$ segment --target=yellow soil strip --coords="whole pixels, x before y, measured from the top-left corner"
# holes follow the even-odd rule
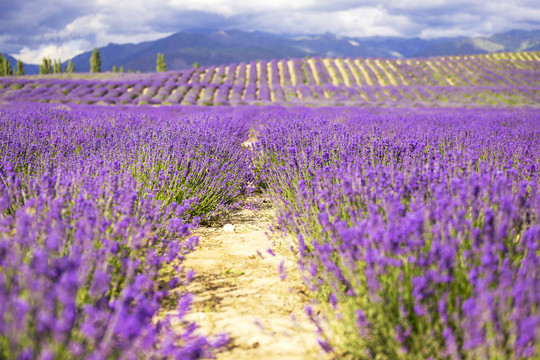
[[[299,100],[303,100],[303,97],[301,92],[299,88],[296,87],[294,88],[296,93]]]
[[[251,64],[247,64],[246,69],[246,84],[249,84],[251,79]]]
[[[384,80],[382,76],[377,70],[377,65],[376,67],[374,63],[373,65],[369,59],[366,59],[365,61],[365,65],[370,68],[377,78],[378,85],[385,86],[389,85],[388,84],[385,79]]]
[[[228,93],[226,97],[226,100],[229,101],[230,101],[230,100],[232,96],[233,91],[233,87],[231,86],[228,91]]]
[[[337,68],[338,72],[339,70],[341,74],[343,79],[346,86],[351,86],[351,80],[348,75],[348,74],[345,70],[343,63],[343,59],[336,59],[335,64]]]
[[[307,290],[297,269],[296,259],[289,249],[289,245],[292,239],[281,239],[269,237],[265,232],[268,227],[268,209],[260,211],[243,210],[234,215],[227,227],[203,228],[195,234],[200,236],[199,248],[187,255],[183,264],[188,269],[194,270],[196,274],[193,280],[187,287],[179,288],[180,292],[186,290],[194,294],[194,302],[186,320],[193,321],[200,325],[199,331],[204,334],[215,335],[228,332],[232,340],[227,349],[217,355],[217,360],[325,359],[316,342],[315,327],[304,313],[304,306],[308,304]],[[283,263],[288,276],[281,281],[277,268]],[[275,251],[275,257],[266,252],[269,247]],[[174,314],[176,310],[172,309],[166,313]]]
[[[532,56],[531,58],[530,53],[526,52],[524,52],[520,53],[522,54],[526,61],[532,61]]]
[[[285,88],[284,83],[284,78],[283,73],[284,75],[283,69],[283,65],[282,61],[278,61],[277,65],[279,73],[279,76],[280,84],[283,89]]]
[[[476,61],[477,57],[474,58],[474,59],[467,64],[467,68],[472,69],[475,74],[486,74],[485,70],[486,70],[485,66],[482,64],[480,64]],[[482,80],[484,82],[483,83],[479,85],[493,85],[493,83]],[[498,81],[497,83],[496,81],[495,85],[499,85]],[[463,64],[460,65],[464,66]]]
[[[232,84],[236,83],[237,80],[239,76],[240,72],[240,66],[238,63],[235,70],[235,74],[234,83]]]
[[[460,78],[460,77],[448,62],[438,61],[437,62],[438,65],[447,76],[447,80],[453,85],[451,86],[457,86],[466,85],[466,82]]]
[[[373,82],[370,78],[362,63],[359,59],[356,59],[355,62],[358,68],[361,72],[364,77],[365,78],[368,85],[373,86]]]
[[[224,77],[223,79],[224,81],[228,81],[229,80],[227,75],[229,74],[229,66],[226,66],[225,69]]]
[[[449,63],[448,65],[454,72],[462,75],[462,78],[464,82],[464,85],[478,85],[473,82],[474,77],[476,76],[472,73],[471,73],[467,66],[462,66],[463,61],[459,61],[459,57],[456,57],[456,61],[453,63]]]
[[[292,86],[297,86],[297,81],[296,74],[294,70],[293,62],[294,61],[290,60],[285,63],[289,66],[288,67]]]
[[[502,77],[512,85],[521,85],[518,83],[524,84],[528,83],[522,79],[518,76],[513,76],[506,71],[500,67],[500,63],[491,58],[486,56],[483,60],[484,62],[483,66],[489,70],[493,72]]]
[[[215,105],[216,105],[217,93],[218,95],[219,88],[216,88],[214,91],[212,99],[212,103]]]
[[[416,95],[416,99],[413,100],[419,100],[423,101],[426,100],[422,98],[422,97],[416,89],[413,89],[411,86],[410,90]]]
[[[441,75],[446,73],[445,72],[440,70],[436,67],[434,62],[429,60],[427,60],[424,62],[433,73],[433,78],[438,81],[440,85],[447,86],[445,85],[455,86],[455,84],[452,80],[448,75],[448,73],[447,72],[446,75]],[[437,65],[441,65],[439,64],[437,63]]]
[[[186,84],[194,82],[192,80],[195,75],[196,72],[197,74],[197,70],[195,70],[195,71],[191,73],[189,77],[186,81]]]
[[[215,83],[217,76],[219,67],[215,67],[212,76],[209,82],[209,84],[214,84],[214,81]]]
[[[259,100],[260,98],[261,80],[261,64],[259,60],[256,64],[257,75],[256,84],[256,99]]]
[[[397,84],[397,82],[393,76],[393,74],[385,68],[383,64],[379,59],[375,59],[374,62],[377,67],[378,67],[388,80],[392,86],[393,85],[396,86]]]
[[[313,59],[308,59],[307,62],[311,69],[315,80],[317,85],[320,85],[320,80],[319,75],[316,70],[315,60]]]
[[[532,54],[531,52],[532,59],[535,61],[540,61],[540,52],[533,52]]]
[[[453,63],[447,62],[446,65],[450,72],[451,72],[458,78],[460,82],[459,86],[467,86],[472,84],[471,80],[470,75],[464,75],[462,70],[458,69],[458,66]],[[456,62],[458,63],[460,62],[457,58]]]
[[[332,66],[331,61],[334,59],[325,58],[324,60],[323,58],[323,63],[329,74],[332,81],[332,83],[334,86],[338,86],[339,84],[338,80],[336,76],[334,67]]]
[[[270,92],[270,99],[273,103],[275,100],[275,96],[272,85],[272,69],[271,64],[269,61],[267,64],[267,72],[268,84]]]
[[[405,79],[401,71],[398,70],[395,66],[392,61],[388,60],[387,61],[387,66],[392,70],[399,76],[401,82],[402,83],[398,85],[409,85]],[[397,60],[396,63],[399,64],[400,64],[400,60]]]
[[[353,63],[350,59],[346,59],[345,61],[346,61],[350,68],[357,85],[358,84],[360,86],[362,85],[356,68]]]

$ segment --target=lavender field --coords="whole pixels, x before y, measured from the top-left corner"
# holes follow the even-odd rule
[[[36,79],[2,79],[4,103],[0,109],[0,359],[115,359],[162,358],[190,359],[219,357],[231,341],[226,332],[205,333],[188,317],[194,296],[185,289],[195,275],[183,266],[184,260],[199,249],[197,231],[225,219],[262,194],[271,199],[276,213],[272,232],[294,237],[292,250],[310,295],[304,310],[315,325],[319,348],[331,358],[368,359],[540,359],[540,112],[538,105],[538,73],[527,61],[538,63],[535,52],[526,59],[504,62],[497,69],[485,59],[475,60],[493,73],[473,79],[455,72],[446,82],[517,82],[508,85],[483,83],[480,88],[430,85],[367,85],[354,95],[366,106],[305,106],[347,104],[349,100],[336,100],[342,89],[329,97],[327,86],[315,100],[318,84],[303,90],[302,63],[290,62],[296,72],[293,83],[271,76],[252,64],[249,71],[215,68],[198,84],[176,86],[186,84],[193,71],[153,75],[156,84],[107,81]],[[240,79],[238,84],[208,85],[229,72],[282,84],[281,92]],[[441,102],[407,99],[406,90],[417,95],[428,89],[434,97],[455,96],[453,106],[441,108]],[[331,70],[323,81],[322,59],[308,62],[319,70],[305,84],[346,80]],[[356,73],[368,74],[367,69],[394,69],[388,83],[405,74],[392,62],[376,61]],[[227,104],[254,103],[264,97],[268,106],[193,107],[178,104]],[[400,93],[392,101],[360,99],[380,90]],[[449,69],[467,66],[453,60],[424,62]],[[159,316],[164,304],[174,303],[176,316]],[[520,63],[519,70],[502,74],[503,66]],[[325,63],[347,72],[347,62]],[[129,104],[163,104],[170,100],[175,106],[133,106]],[[288,85],[303,94],[291,101]],[[270,68],[286,69],[276,61]],[[416,76],[428,82],[437,77]]]
[[[158,105],[262,105],[277,104],[289,106],[307,105],[316,106],[447,107],[480,107],[484,106],[513,107],[537,107],[540,100],[540,52],[523,52],[465,56],[454,56],[414,59],[388,59],[318,58],[245,62],[149,74],[102,74],[83,77],[77,74],[43,75],[36,77],[20,77],[0,79],[0,100],[53,103]]]

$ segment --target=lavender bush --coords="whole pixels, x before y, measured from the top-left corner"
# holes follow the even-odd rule
[[[170,288],[186,281],[182,274],[182,257],[195,248],[198,239],[189,235],[199,223],[221,214],[233,205],[249,180],[245,154],[241,144],[249,130],[242,119],[198,113],[181,117],[172,110],[121,111],[99,108],[58,109],[51,107],[11,107],[0,110],[0,322],[0,358],[38,359],[85,358],[192,358],[209,357],[228,340],[225,335],[210,339],[196,331],[196,324],[184,322],[181,331],[172,329],[170,317],[158,318],[158,311]],[[180,321],[190,307],[191,295],[186,293],[177,301]]]
[[[282,229],[297,236],[300,267],[324,311],[317,317],[311,307],[306,310],[319,327],[321,347],[339,357],[363,359],[383,358],[388,359],[532,359],[540,357],[540,161],[540,113],[529,111],[516,112],[474,111],[427,111],[412,114],[409,110],[389,110],[382,113],[349,109],[328,109],[310,113],[306,110],[284,114],[260,131],[256,162],[262,186],[274,194],[281,204],[279,219]]]

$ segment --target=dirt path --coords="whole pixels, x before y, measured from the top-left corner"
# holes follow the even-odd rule
[[[304,307],[308,301],[305,287],[296,268],[296,263],[286,239],[272,239],[266,234],[273,212],[266,204],[266,209],[256,210],[243,210],[234,214],[228,221],[229,225],[210,228],[201,228],[196,234],[200,236],[200,243],[198,249],[188,255],[184,262],[185,268],[195,270],[196,275],[186,290],[195,294],[195,300],[188,318],[201,326],[201,331],[208,334],[229,333],[232,339],[228,349],[218,354],[217,359],[320,359],[324,358],[316,342],[315,328],[304,313]],[[285,280],[281,280],[278,268],[282,261],[287,273]],[[275,257],[266,250],[270,248],[274,251]]]

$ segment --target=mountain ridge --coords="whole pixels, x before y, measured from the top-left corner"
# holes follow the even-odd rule
[[[241,62],[312,56],[326,57],[407,58],[458,55],[467,55],[514,51],[531,51],[540,50],[540,30],[513,30],[484,37],[463,37],[430,39],[389,37],[378,36],[361,38],[338,36],[331,33],[304,35],[293,34],[281,35],[257,31],[250,32],[234,29],[226,30],[201,29],[181,31],[160,39],[138,43],[117,44],[111,43],[99,49],[102,62],[102,71],[110,71],[114,65],[135,71],[150,72],[155,71],[157,53],[163,53],[169,70],[178,70],[187,68],[196,62],[204,66]],[[89,61],[91,50],[73,57],[76,72],[88,72],[90,68]],[[38,74],[39,65],[25,64],[25,74]],[[5,54],[13,68],[17,59]],[[68,61],[63,61],[64,69]]]

